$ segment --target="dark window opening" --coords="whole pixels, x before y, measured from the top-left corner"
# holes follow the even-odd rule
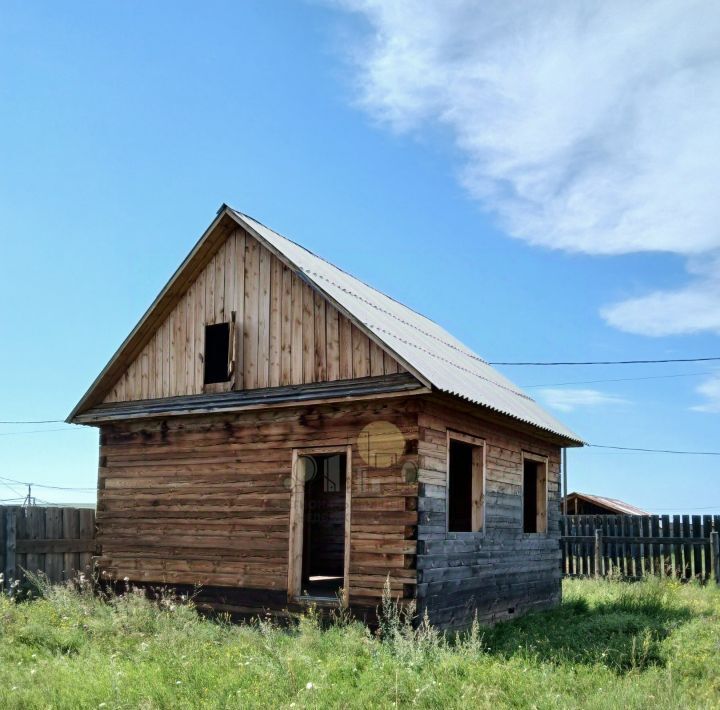
[[[471,531],[472,505],[472,446],[463,442],[450,440],[449,467],[448,531],[453,532]]]
[[[205,326],[204,380],[205,384],[221,383],[229,381],[230,324],[226,322]]]
[[[524,458],[523,467],[523,532],[528,533],[543,533],[547,531],[547,519],[546,464]]]
[[[523,531],[526,533],[537,533],[537,474],[538,465],[535,461],[525,460],[523,469]]]
[[[344,582],[346,483],[346,465],[347,459],[345,454],[324,454],[304,457],[307,461],[304,470],[305,479],[302,581],[302,592],[311,596],[336,598]]]
[[[481,515],[481,492],[482,488],[481,447],[460,441],[450,439],[449,446],[449,479],[448,502],[448,532],[470,532],[479,530],[482,526]]]

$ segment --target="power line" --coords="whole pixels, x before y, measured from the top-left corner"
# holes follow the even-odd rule
[[[85,431],[79,428],[73,429],[54,429],[38,430],[34,430],[11,432],[4,432],[0,433],[0,436],[11,436],[31,434],[43,434],[53,432],[66,432]]]
[[[0,424],[12,425],[13,424],[32,424],[61,423],[65,423],[64,420],[19,420],[17,421],[0,421]]]
[[[688,377],[708,375],[717,373],[717,370],[689,373],[681,373],[675,374],[624,378],[602,379],[583,381],[574,381],[554,383],[524,385],[520,386],[525,389],[545,387],[550,387],[581,384],[592,384],[614,382],[635,381],[659,379]]]
[[[517,362],[489,362],[488,364],[496,366],[566,366],[599,365],[619,365],[642,364],[676,363],[695,362],[720,361],[720,356],[716,357],[690,358],[662,359],[613,360],[603,361],[539,361]]]
[[[686,511],[715,510],[720,509],[720,504],[717,505],[704,507],[688,508],[682,506],[682,510]],[[678,510],[678,506],[670,508],[654,508],[654,510],[663,511],[674,511]]]
[[[14,479],[0,476],[0,481],[17,484],[19,485],[30,486],[47,489],[57,490],[78,491],[96,491],[97,487],[67,487],[42,484]]]
[[[693,455],[716,456],[720,456],[720,451],[701,451],[679,450],[673,450],[646,448],[601,445],[586,443],[587,447],[625,451],[668,454],[681,455]]]

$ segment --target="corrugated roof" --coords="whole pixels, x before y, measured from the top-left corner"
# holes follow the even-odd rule
[[[651,514],[637,507],[620,500],[584,493],[573,492],[567,495],[568,501],[574,496],[599,506],[605,507],[616,511],[620,514],[637,515],[649,515]]]
[[[576,434],[543,409],[527,394],[439,325],[340,269],[247,215],[231,209],[230,213],[244,226],[279,253],[321,291],[325,293],[371,332],[406,364],[438,390],[457,396],[578,443],[583,442]]]

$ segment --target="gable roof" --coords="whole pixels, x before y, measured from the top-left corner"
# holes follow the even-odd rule
[[[152,323],[168,311],[182,292],[183,285],[190,282],[202,264],[227,234],[229,217],[233,227],[241,226],[345,314],[362,330],[394,356],[424,384],[556,435],[574,444],[582,444],[580,438],[537,404],[533,399],[437,324],[361,281],[245,214],[224,205],[209,228],[70,415],[68,420],[95,404],[121,373],[121,363],[136,354],[152,333]]]
[[[643,516],[650,515],[650,513],[623,501],[606,497],[583,493],[576,492],[572,492],[567,495],[568,502],[575,497],[595,505],[607,508],[611,510],[615,511],[619,514],[634,515],[641,515]]]

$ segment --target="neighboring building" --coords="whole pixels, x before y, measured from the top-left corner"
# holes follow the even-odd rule
[[[567,515],[640,515],[645,516],[651,514],[641,509],[619,500],[605,497],[582,493],[572,492],[567,495]]]
[[[580,439],[440,326],[358,280],[245,215],[223,205],[218,216],[67,419],[101,429],[97,521],[100,568],[107,579],[204,587],[198,599],[238,614],[301,609],[309,600],[324,605],[344,603],[360,616],[374,614],[389,576],[394,595],[416,603],[441,628],[467,627],[475,613],[485,623],[556,603],[560,600],[559,469],[561,447],[581,446]],[[458,306],[470,312],[493,307],[480,293]]]

